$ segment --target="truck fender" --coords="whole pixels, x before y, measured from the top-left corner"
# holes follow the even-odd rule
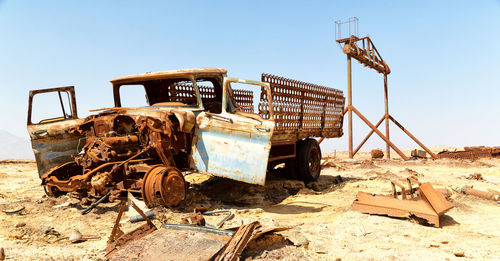
[[[195,125],[196,118],[195,117],[194,113],[191,111],[173,111],[174,114],[178,120],[180,125],[180,129],[181,131],[186,133],[190,133]]]

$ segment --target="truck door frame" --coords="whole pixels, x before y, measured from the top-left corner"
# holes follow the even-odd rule
[[[197,121],[191,154],[191,168],[203,172],[207,172],[214,175],[248,183],[264,185],[265,183],[267,168],[267,164],[271,147],[271,139],[274,128],[274,113],[272,107],[272,97],[269,83],[241,79],[237,78],[225,77],[223,85],[222,110],[220,114],[205,112],[200,113],[197,117]],[[229,89],[229,84],[232,82],[262,86],[266,90],[269,104],[269,119],[249,117],[227,112],[227,106],[230,98]]]
[[[72,157],[78,153],[77,150],[78,144],[83,136],[76,132],[70,133],[69,130],[78,126],[84,120],[78,118],[74,86],[61,87],[45,89],[33,90],[29,91],[29,98],[27,122],[27,127],[36,161],[40,178],[44,175],[48,170],[57,165],[72,161]],[[63,116],[59,117],[41,120],[39,123],[32,123],[33,99],[37,94],[57,92],[59,96],[59,102],[61,103]],[[60,92],[65,92],[69,94],[70,98],[69,100],[70,104],[71,115],[68,116],[64,108],[63,98]]]

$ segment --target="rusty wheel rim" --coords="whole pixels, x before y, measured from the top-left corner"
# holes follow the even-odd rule
[[[174,167],[168,167],[161,165],[157,165],[150,168],[150,170],[144,175],[141,193],[144,201],[148,207],[152,207],[160,205],[168,207],[172,207],[177,205],[185,199],[186,193],[184,177],[180,171]]]
[[[146,173],[143,178],[143,185],[141,190],[141,194],[143,198],[143,200],[146,204],[149,208],[150,207],[154,206],[155,202],[153,196],[152,198],[154,191],[154,179],[159,171],[161,171],[161,165],[155,165],[150,168]]]
[[[310,172],[312,175],[316,175],[319,172],[320,168],[320,155],[319,150],[315,147],[313,147],[309,152],[309,160],[308,164]]]
[[[163,202],[165,206],[170,207],[176,206],[180,204],[185,198],[186,192],[185,185],[185,181],[183,176],[177,168],[173,168],[168,170],[162,180],[162,184],[160,192],[162,196]]]

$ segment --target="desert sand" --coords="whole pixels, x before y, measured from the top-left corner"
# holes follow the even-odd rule
[[[358,191],[380,194],[389,194],[391,190],[389,180],[402,180],[411,175],[417,176],[420,181],[433,183],[434,187],[451,189],[464,185],[472,185],[478,189],[485,190],[489,189],[500,190],[500,159],[458,160],[443,159],[402,161],[394,152],[394,159],[371,160],[368,152],[361,152],[352,160],[347,158],[347,153],[340,152],[323,167],[321,178],[316,182],[306,184],[302,182],[280,178],[281,173],[272,173],[265,187],[245,184],[196,174],[187,175],[186,179],[191,185],[187,200],[180,207],[172,209],[159,209],[154,224],[179,223],[182,218],[190,215],[196,206],[206,206],[212,209],[231,209],[236,216],[224,224],[225,229],[258,220],[265,227],[287,227],[291,228],[252,243],[242,255],[242,259],[253,260],[458,260],[466,259],[500,260],[500,206],[497,202],[453,192],[450,200],[454,207],[440,218],[441,228],[436,228],[414,219],[404,219],[358,213],[349,209]],[[85,216],[79,214],[83,208],[77,199],[66,196],[51,198],[45,196],[34,161],[2,161],[0,165],[0,240],[0,247],[4,248],[7,260],[104,260],[104,249],[118,211],[119,202],[104,203]],[[69,243],[68,238],[76,228],[84,235],[97,236],[101,238],[75,244]],[[121,227],[126,232],[138,226],[127,221],[124,216]],[[215,225],[223,216],[206,216],[206,221]],[[477,173],[482,174],[483,180],[469,180],[464,177]],[[24,207],[21,212],[6,215],[5,210],[18,209]],[[334,178],[339,174],[345,182],[337,184]],[[443,148],[435,148],[436,153]]]

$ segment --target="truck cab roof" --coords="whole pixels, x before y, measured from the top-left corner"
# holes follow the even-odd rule
[[[141,81],[158,80],[175,77],[179,77],[193,75],[202,75],[219,74],[223,75],[227,74],[227,70],[220,68],[199,68],[195,69],[188,69],[174,70],[155,72],[152,73],[150,72],[142,74],[138,74],[121,77],[110,80],[113,85],[119,84],[119,85],[123,84],[139,82]]]

